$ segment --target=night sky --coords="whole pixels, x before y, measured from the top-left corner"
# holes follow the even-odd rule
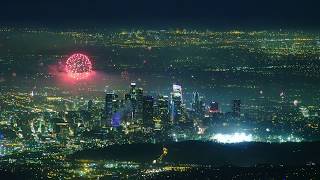
[[[220,1],[212,0],[116,0],[46,0],[39,1],[31,0],[1,0],[0,5],[0,22],[3,24],[18,23],[35,23],[48,25],[53,24],[87,24],[87,23],[107,25],[113,24],[132,25],[149,25],[187,25],[196,26],[200,25],[211,26],[233,26],[256,27],[268,27],[272,26],[279,27],[287,27],[312,28],[320,26],[320,14],[319,12],[320,2],[316,0],[224,0]]]

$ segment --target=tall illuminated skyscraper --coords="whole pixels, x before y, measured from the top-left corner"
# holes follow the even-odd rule
[[[195,113],[199,115],[203,115],[205,110],[205,106],[203,101],[202,99],[204,98],[200,97],[200,96],[198,92],[194,92],[193,95],[193,97],[192,108]]]
[[[154,104],[154,98],[151,96],[144,96],[143,99],[143,123],[145,126],[152,127],[153,125],[153,120],[154,106],[153,108]]]
[[[131,107],[132,107],[132,111],[131,116],[132,120],[133,120],[136,114],[137,106],[137,94],[136,83],[132,82],[130,85],[130,94],[129,92]]]
[[[183,99],[182,96],[182,87],[179,85],[173,84],[173,90],[171,94],[171,117],[172,123],[176,124],[177,123],[180,121],[182,114]]]
[[[193,98],[192,107],[194,111],[197,111],[197,109],[199,102],[199,93],[198,92],[194,92],[193,94]]]
[[[157,99],[156,103],[155,114],[157,122],[159,125],[160,126],[164,126],[168,127],[169,126],[170,116],[169,101],[169,97],[167,96],[159,96]]]
[[[131,98],[135,98],[136,92],[136,83],[134,82],[133,81],[130,85],[130,92]]]
[[[212,113],[218,113],[219,111],[219,106],[218,102],[212,101],[210,104],[209,108],[209,112]]]

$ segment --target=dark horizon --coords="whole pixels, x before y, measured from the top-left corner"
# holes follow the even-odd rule
[[[146,0],[134,1],[129,1],[125,0],[119,1],[110,1],[106,2],[82,0],[77,1],[73,0],[64,2],[62,1],[47,1],[43,2],[35,1],[25,1],[14,0],[1,2],[0,20],[0,24],[30,24],[48,26],[55,26],[59,25],[68,26],[127,26],[125,27],[148,26],[164,27],[173,25],[180,26],[187,26],[225,28],[239,28],[243,27],[250,28],[289,28],[308,29],[319,28],[320,24],[318,20],[320,16],[317,12],[320,3],[314,0],[302,1],[295,0],[291,1],[287,0],[279,2],[275,0],[269,0],[259,1],[247,0],[239,2],[234,2],[230,0],[222,1],[212,1],[208,0],[196,1],[188,0],[184,1],[180,0],[155,2],[150,2]]]

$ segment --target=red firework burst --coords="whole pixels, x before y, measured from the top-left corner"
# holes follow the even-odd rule
[[[66,71],[70,77],[71,77],[78,80],[85,79],[89,76],[92,70],[92,64],[90,60],[86,55],[78,53],[76,53],[69,57],[66,62]]]

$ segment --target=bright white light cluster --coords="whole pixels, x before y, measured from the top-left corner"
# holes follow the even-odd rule
[[[244,133],[225,134],[219,134],[221,133],[213,135],[210,139],[216,141],[220,143],[233,143],[248,142],[253,141],[253,138],[251,134],[248,135]]]

